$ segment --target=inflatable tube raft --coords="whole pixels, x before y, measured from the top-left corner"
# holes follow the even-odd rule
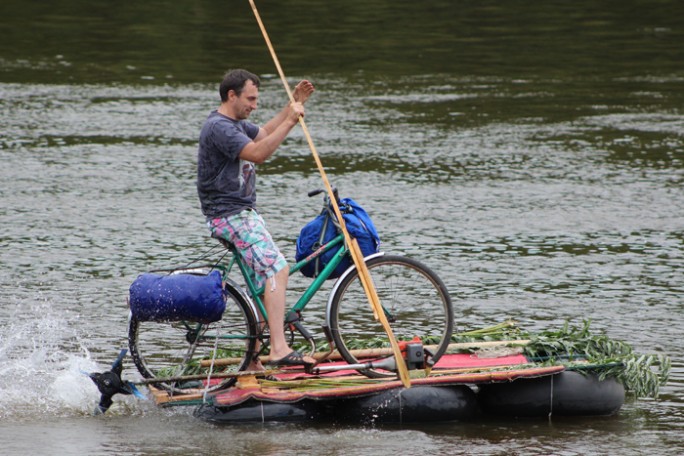
[[[486,414],[499,416],[538,417],[555,415],[560,416],[584,416],[611,415],[617,412],[624,403],[625,393],[624,386],[612,377],[601,381],[596,374],[583,374],[573,371],[565,371],[558,374],[536,378],[518,379],[509,383],[492,383],[479,385],[478,399],[482,411]]]
[[[461,420],[472,418],[478,411],[477,399],[474,392],[466,385],[456,386],[417,386],[409,389],[397,388],[383,391],[375,394],[352,398],[305,399],[290,403],[264,401],[252,398],[242,403],[231,406],[204,405],[195,410],[195,416],[214,423],[280,422],[296,422],[316,420],[344,423],[355,423],[372,424],[426,422]]]
[[[210,422],[227,424],[232,423],[277,422],[300,422],[316,419],[318,414],[316,404],[311,401],[303,401],[295,403],[277,403],[250,399],[249,401],[232,407],[223,407],[211,405],[202,405],[196,409],[194,415],[197,417]]]
[[[433,422],[471,419],[477,414],[478,408],[477,399],[473,390],[463,384],[456,386],[418,386],[407,389],[396,389],[384,391],[378,394],[342,402],[335,410],[335,415],[344,421],[367,424]]]

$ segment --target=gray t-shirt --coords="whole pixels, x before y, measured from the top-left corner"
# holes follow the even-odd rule
[[[247,208],[256,208],[256,179],[254,163],[238,158],[242,149],[257,136],[260,127],[247,121],[236,121],[215,111],[209,115],[200,133],[198,159],[197,188],[203,214],[208,218],[224,217],[236,214]]]

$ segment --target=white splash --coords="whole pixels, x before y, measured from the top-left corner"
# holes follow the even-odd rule
[[[17,306],[5,325],[0,325],[0,417],[11,417],[33,416],[37,414],[68,415],[90,413],[100,397],[98,390],[84,372],[102,371],[91,358],[87,349],[64,317],[55,314],[48,303],[39,303],[30,307],[25,305]]]

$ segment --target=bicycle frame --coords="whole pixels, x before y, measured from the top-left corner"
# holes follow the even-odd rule
[[[290,325],[291,329],[300,333],[312,348],[311,353],[315,352],[316,343],[313,336],[301,323],[301,313],[319,290],[342,262],[350,253],[343,233],[339,232],[336,236],[305,258],[290,266],[289,277],[299,271],[305,266],[317,259],[327,252],[334,251],[334,254],[318,275],[310,283],[294,305],[285,309],[285,323]],[[269,319],[263,300],[263,294],[268,283],[258,289],[253,278],[253,271],[242,259],[234,245],[224,243],[232,254],[232,258],[226,263],[218,263],[213,266],[222,272],[224,280],[232,282],[235,287],[242,288],[228,277],[232,269],[236,263],[245,282],[248,293],[241,293],[245,299],[250,302],[257,321],[267,327]],[[383,305],[382,309],[388,321],[394,321],[394,313]],[[328,298],[325,313],[326,322],[330,321],[331,294]],[[326,324],[323,328],[327,338],[332,348],[332,337]],[[354,267],[350,266],[337,280],[336,286]],[[221,338],[231,339],[235,337],[217,336]],[[379,252],[371,257],[383,254]],[[267,345],[262,345],[262,349]]]
[[[158,342],[156,328],[150,337],[142,339],[143,345],[139,348],[139,333],[149,331],[149,326],[143,326],[131,315],[129,326],[129,345],[137,368],[145,378],[158,378],[166,368],[176,369],[196,368],[195,361],[212,372],[214,366],[237,364],[237,370],[244,370],[259,356],[263,356],[270,345],[268,318],[262,295],[269,283],[257,288],[252,269],[243,260],[235,246],[222,241],[225,249],[212,264],[194,268],[175,269],[172,273],[206,274],[207,268],[213,268],[221,273],[230,308],[216,324],[193,321],[171,322],[173,333],[164,332],[161,338],[174,337],[174,342],[168,344],[174,351],[166,356],[167,344]],[[304,291],[297,291],[297,302],[286,310],[284,323],[290,335],[289,345],[293,344],[295,335],[301,336],[311,348],[310,356],[315,356],[320,361],[327,358],[336,349],[349,364],[356,366],[367,376],[388,376],[387,368],[379,364],[360,364],[353,348],[359,343],[358,331],[374,345],[378,329],[369,308],[363,306],[359,280],[354,266],[349,267],[337,278],[337,271],[350,253],[343,234],[338,233],[333,239],[321,246],[307,257],[290,266],[289,275],[295,274],[327,253],[331,258],[316,278],[310,279]],[[439,356],[446,350],[453,326],[453,311],[444,285],[434,273],[416,260],[376,252],[364,259],[375,272],[388,302],[400,304],[397,308],[382,306],[382,311],[390,322],[396,323],[406,341],[415,339],[414,323],[420,325],[426,337],[439,337]],[[322,328],[328,343],[326,353],[316,352],[316,340],[320,335],[311,333],[303,326],[302,312],[316,293],[322,289],[324,281],[336,277],[325,308],[325,323]],[[414,320],[410,315],[405,321],[395,317],[407,306],[415,313],[411,306],[436,312],[447,319],[440,320],[434,332],[432,321]],[[230,278],[236,263],[245,283]],[[144,355],[148,343],[158,348],[149,358]],[[178,341],[178,323],[186,334]],[[155,357],[160,349],[164,354],[158,362]],[[165,388],[175,389],[174,383]],[[209,358],[212,363],[203,365]]]
[[[310,255],[290,267],[289,276],[297,272],[303,267],[318,258],[325,253],[336,248],[338,249],[333,257],[319,274],[306,289],[295,304],[289,310],[289,312],[301,312],[311,300],[318,291],[349,252],[347,247],[344,242],[344,235],[341,233],[334,238],[322,246]],[[265,286],[257,288],[252,277],[252,271],[245,265],[234,246],[230,245],[230,249],[233,256],[228,266],[219,264],[216,267],[221,270],[225,278],[236,263],[245,281],[254,304],[264,322],[268,322],[268,316],[262,298]]]

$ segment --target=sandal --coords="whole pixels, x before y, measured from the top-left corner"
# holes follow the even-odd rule
[[[314,364],[309,362],[304,361],[304,356],[299,352],[295,350],[290,353],[282,358],[272,361],[268,361],[264,362],[264,365],[281,367],[290,366],[299,366],[310,367]]]

